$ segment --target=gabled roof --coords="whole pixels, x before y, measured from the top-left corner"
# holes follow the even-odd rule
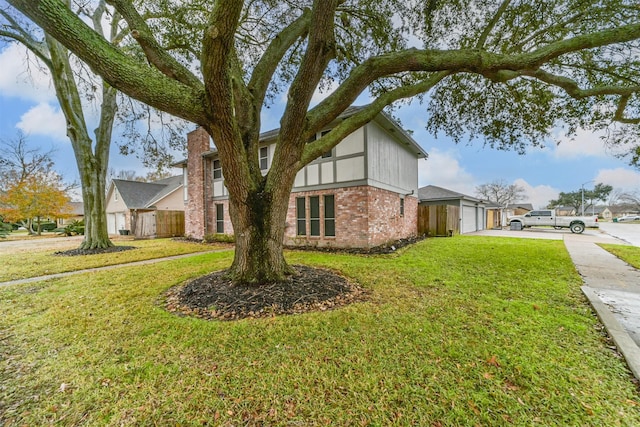
[[[487,202],[480,199],[450,190],[440,187],[432,185],[429,185],[424,187],[419,188],[418,193],[419,202],[420,201],[453,200],[459,199],[470,200],[468,201],[487,203]]]
[[[70,211],[69,213],[73,215],[84,215],[84,206],[83,202],[69,202]]]
[[[149,183],[136,181],[113,179],[112,184],[117,190],[128,209],[145,209],[150,207],[159,200],[165,197],[179,188],[183,185],[183,176],[179,175]]]

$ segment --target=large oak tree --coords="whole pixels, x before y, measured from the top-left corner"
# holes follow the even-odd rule
[[[635,1],[530,0],[340,0],[290,1],[285,0],[149,1],[111,0],[107,2],[127,21],[132,37],[144,53],[111,45],[84,23],[60,0],[7,0],[84,61],[110,85],[147,104],[202,126],[213,138],[218,149],[230,198],[230,213],[237,239],[235,257],[230,272],[237,282],[264,283],[280,279],[290,271],[283,257],[282,246],[288,198],[297,171],[391,104],[428,93],[429,128],[459,138],[481,136],[489,145],[523,151],[527,145],[542,143],[551,130],[563,125],[570,134],[578,128],[607,129],[612,142],[626,143],[638,134],[640,8]],[[266,177],[259,172],[258,153],[261,111],[278,90],[287,92],[273,164]],[[341,114],[366,90],[371,94],[371,102],[313,143],[306,142]],[[319,86],[330,90],[324,100],[310,108],[312,97]]]

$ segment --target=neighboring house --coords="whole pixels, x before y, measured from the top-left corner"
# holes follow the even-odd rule
[[[532,203],[513,203],[507,205],[503,211],[503,216],[502,220],[503,224],[508,224],[508,218],[512,216],[518,215],[522,215],[530,211],[534,210]]]
[[[487,208],[496,209],[496,204],[447,189],[432,185],[419,188],[418,192],[419,202],[419,232],[434,236],[442,236],[462,233],[461,234],[487,229]]]
[[[502,216],[503,206],[495,202],[487,201],[486,200],[487,204],[485,208],[486,216],[486,229],[500,229],[504,223]]]
[[[611,211],[608,206],[599,206],[589,205],[584,207],[584,215],[596,215],[602,219],[609,220],[613,218],[613,215]]]
[[[640,214],[640,210],[638,209],[638,205],[630,204],[616,204],[618,205],[613,205],[609,207],[613,217],[619,217],[627,215],[636,215]]]
[[[107,225],[109,234],[132,234],[140,238],[184,236],[184,219],[183,176],[176,176],[149,183],[117,179],[113,179],[107,192],[106,203]]]
[[[578,214],[576,214],[576,210],[574,207],[568,206],[561,206],[555,208],[556,214],[559,216],[574,216]]]
[[[285,244],[295,246],[342,247],[369,248],[417,234],[417,215],[418,159],[428,157],[421,147],[386,114],[382,114],[348,136],[329,152],[310,163],[298,172],[290,197],[285,232]],[[229,215],[228,195],[217,149],[211,149],[209,135],[199,127],[187,136],[188,159],[175,165],[181,166],[187,183],[186,200],[186,236],[200,239],[211,234],[234,234]],[[278,129],[261,134],[259,151],[261,168],[265,174],[272,162]],[[321,136],[340,120],[358,110],[354,106],[315,137]]]
[[[63,227],[75,221],[80,221],[84,219],[84,207],[83,202],[69,202],[68,217],[58,219],[57,222],[59,227]]]

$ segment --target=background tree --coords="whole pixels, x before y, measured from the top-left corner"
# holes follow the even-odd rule
[[[168,118],[153,113],[149,107],[124,99],[119,109],[118,94],[115,88],[95,76],[83,66],[75,64],[68,50],[54,39],[23,19],[14,11],[5,7],[0,9],[0,38],[20,43],[29,49],[49,71],[61,109],[67,122],[67,133],[72,145],[79,173],[84,207],[85,237],[79,248],[84,249],[106,248],[112,246],[108,233],[105,208],[106,204],[105,196],[107,183],[106,174],[111,146],[114,123],[117,117],[124,126],[125,143],[118,144],[122,154],[134,154],[136,147],[143,147],[143,161],[144,165],[163,170],[173,160],[168,150],[178,148],[178,139],[183,146],[183,141],[179,132],[183,125],[170,120],[172,126],[163,126]],[[93,2],[85,2],[74,4],[74,12],[89,22],[97,35],[114,44],[121,42],[127,31],[118,14],[108,10],[104,0]],[[96,100],[99,104],[99,123],[92,136],[84,110],[87,106],[87,100]],[[151,131],[141,132],[139,124],[140,119],[148,120],[148,130],[153,126],[162,128],[164,137],[158,140]],[[66,8],[71,6],[71,1],[65,1]]]
[[[591,129],[611,128],[610,143],[637,141],[639,118],[631,116],[640,106],[639,58],[640,10],[634,0],[595,1],[557,0],[532,3],[527,0],[410,1],[386,0],[317,0],[311,1],[233,0],[169,2],[110,0],[109,4],[125,19],[140,50],[123,49],[98,36],[61,0],[7,0],[82,59],[110,85],[151,106],[202,126],[213,138],[219,153],[229,195],[231,219],[236,233],[236,249],[229,275],[237,282],[260,284],[277,280],[292,272],[283,257],[283,238],[289,195],[297,172],[393,103],[429,93],[429,130],[442,131],[457,139],[479,135],[491,146],[524,152],[527,146],[542,144],[552,130],[563,124],[570,135],[581,127]],[[260,113],[269,100],[286,90],[286,102],[271,168],[263,177],[258,160]],[[372,100],[315,142],[306,143],[344,112],[366,90]],[[318,88],[332,89],[325,98],[312,108],[311,99]]]
[[[619,195],[618,200],[620,202],[629,205],[633,209],[640,212],[640,191],[629,191],[623,193]]]
[[[37,172],[16,183],[0,195],[0,213],[5,220],[18,223],[22,222],[30,230],[33,223],[35,227],[35,234],[41,235],[40,223],[45,219],[54,219],[68,216],[70,209],[70,201],[61,178],[57,173],[42,174]],[[26,217],[28,223],[23,222]]]
[[[582,192],[583,191],[579,190],[571,192],[560,192],[558,198],[553,200],[549,200],[548,208],[552,209],[562,207],[572,207],[576,215],[581,214],[582,198]]]
[[[602,183],[597,183],[593,189],[584,191],[584,195],[585,205],[587,200],[588,200],[591,207],[595,207],[594,202],[603,202],[607,200],[612,192],[614,188],[610,185],[606,185]],[[585,210],[588,208],[585,206]]]
[[[53,171],[53,149],[43,153],[40,148],[30,148],[27,139],[21,132],[13,140],[0,140],[0,209],[4,212],[12,212],[6,215],[6,220],[22,224],[30,234],[35,233],[32,223],[40,215],[32,215],[33,211],[40,211],[39,205],[48,206],[53,202],[53,206],[43,209],[54,212],[63,211],[55,206],[55,202],[47,201],[46,188],[56,193],[54,199],[61,198],[60,192],[66,195],[68,191],[75,187],[75,184],[64,184],[60,175]],[[26,194],[19,194],[22,190]]]
[[[525,196],[525,190],[523,187],[516,184],[509,184],[502,180],[495,180],[493,182],[481,185],[476,187],[475,192],[478,197],[498,203],[500,206],[505,207],[509,204],[523,200]]]
[[[572,192],[560,192],[558,199],[552,200],[550,201],[548,207],[550,208],[565,207],[572,207],[576,213],[578,215],[582,214],[583,200],[585,204],[585,214],[587,201],[592,207],[594,201],[605,201],[613,190],[612,186],[599,183],[591,190],[583,189],[582,188]]]

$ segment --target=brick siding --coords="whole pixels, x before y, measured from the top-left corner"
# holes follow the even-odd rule
[[[211,181],[205,178],[205,172],[204,161],[202,154],[210,150],[210,139],[208,134],[203,128],[199,127],[187,135],[187,148],[188,152],[187,169],[187,183],[188,181],[187,195],[188,199],[185,211],[185,236],[200,239],[204,238],[206,231],[206,222],[204,206],[205,194],[205,182]]]
[[[285,228],[285,244],[295,246],[308,246],[350,248],[370,248],[392,241],[416,235],[417,229],[418,202],[416,196],[405,196],[404,216],[400,214],[400,194],[369,186],[358,186],[326,190],[291,193]],[[202,154],[210,150],[210,137],[201,127],[187,135],[188,154],[187,167],[188,179],[188,200],[185,212],[185,236],[200,239],[216,232],[216,204],[224,204],[224,234],[233,234],[233,227],[229,217],[229,204],[227,199],[217,200],[212,199],[212,162],[210,158],[203,158]],[[324,237],[324,195],[334,195],[335,223],[335,236]],[[309,196],[320,196],[320,236],[310,236],[309,203]],[[305,197],[306,219],[306,235],[297,237],[296,198]]]

